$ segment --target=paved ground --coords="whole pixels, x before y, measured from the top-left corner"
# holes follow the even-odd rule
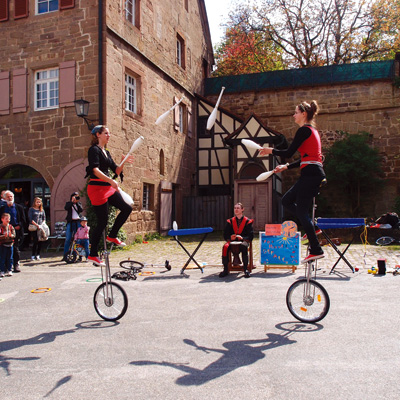
[[[367,267],[375,265],[378,258],[385,258],[389,267],[400,263],[400,251],[372,246],[351,246],[348,259],[361,270],[354,275],[342,261],[332,275],[328,274],[337,254],[326,248],[327,257],[320,264],[318,279],[329,292],[331,307],[327,317],[318,324],[310,325],[297,322],[286,309],[285,298],[288,287],[304,273],[301,268],[293,274],[285,271],[264,272],[259,266],[248,280],[236,272],[224,280],[217,277],[222,267],[212,266],[220,263],[221,241],[210,240],[201,248],[196,259],[206,265],[203,274],[197,269],[189,269],[185,278],[179,272],[187,257],[174,241],[164,240],[134,246],[128,251],[113,252],[111,258],[117,272],[118,261],[129,257],[149,263],[163,263],[167,258],[173,266],[171,272],[161,268],[147,268],[156,274],[125,282],[119,281],[128,293],[129,305],[127,313],[118,323],[105,322],[98,317],[93,307],[92,296],[99,282],[100,270],[86,263],[70,265],[60,262],[61,254],[45,253],[41,262],[24,262],[21,272],[0,282],[0,313],[1,317],[0,370],[1,399],[203,399],[364,399],[398,399],[398,373],[400,369],[399,294],[400,275],[374,276],[367,274]],[[36,288],[52,288],[46,293],[31,293]],[[255,259],[260,257],[255,242]]]

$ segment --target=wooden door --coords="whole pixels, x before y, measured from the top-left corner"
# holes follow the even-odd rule
[[[173,197],[173,187],[171,182],[161,181],[160,209],[160,230],[162,234],[172,228],[172,219]]]
[[[241,180],[237,180],[235,183],[235,203],[240,202],[242,203],[245,209],[244,214],[248,217],[254,219],[253,227],[255,232],[260,231],[264,231],[265,224],[272,223],[272,186],[270,181],[266,182],[256,182],[253,180],[249,181]]]

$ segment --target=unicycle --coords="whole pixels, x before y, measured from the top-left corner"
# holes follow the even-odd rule
[[[286,303],[289,310],[292,315],[301,322],[310,323],[314,323],[323,319],[329,311],[330,303],[329,295],[323,286],[318,282],[314,280],[316,276],[317,266],[317,260],[307,262],[305,273],[305,278],[299,280],[293,283],[288,289],[286,297]]]
[[[104,231],[104,256],[105,266],[101,268],[102,279],[103,283],[96,289],[93,300],[95,309],[98,315],[103,319],[107,321],[116,321],[123,317],[127,310],[128,306],[128,299],[125,290],[118,284],[111,281],[111,276],[109,260],[109,255],[112,249],[113,245],[111,245],[110,251],[107,250],[106,235]]]
[[[292,315],[301,322],[310,323],[314,323],[323,319],[329,311],[330,303],[329,295],[323,286],[315,280],[317,271],[318,260],[310,260],[305,267],[305,277],[293,283],[288,289],[286,297],[286,303],[289,310]],[[315,221],[315,211],[317,207],[314,196],[313,202],[312,215],[312,221]]]

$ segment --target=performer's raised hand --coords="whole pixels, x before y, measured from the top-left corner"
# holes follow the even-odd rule
[[[134,162],[134,158],[133,155],[129,155],[125,161],[126,164],[126,162],[132,164]],[[125,155],[122,155],[121,161],[123,161],[125,157]]]
[[[288,164],[284,164],[282,165],[278,165],[274,170],[275,173],[278,173],[288,169]]]
[[[272,152],[273,148],[269,147],[265,147],[259,150],[259,156],[263,156],[267,155],[272,154]]]

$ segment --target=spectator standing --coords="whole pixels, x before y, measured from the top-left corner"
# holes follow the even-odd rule
[[[4,213],[10,214],[10,224],[14,227],[16,236],[15,239],[13,251],[13,260],[14,272],[20,272],[20,247],[24,240],[24,227],[26,224],[26,220],[24,211],[23,206],[14,202],[14,195],[11,191],[7,190],[4,195],[5,204],[0,206],[0,216]]]
[[[29,224],[35,225],[38,230],[42,223],[46,221],[46,217],[45,212],[43,209],[43,205],[42,201],[39,197],[35,197],[33,201],[32,206],[28,212],[28,216]],[[32,253],[31,260],[40,260],[40,255],[42,242],[39,240],[37,231],[33,231],[32,234],[33,240]]]
[[[12,276],[13,252],[13,245],[15,237],[15,231],[14,227],[10,224],[11,216],[7,213],[1,214],[0,237],[0,280],[5,276]]]
[[[64,208],[67,212],[66,221],[67,219],[66,234],[66,238],[65,242],[64,249],[63,261],[66,261],[66,256],[69,250],[72,238],[75,234],[80,225],[80,213],[82,213],[83,209],[78,192],[73,192],[70,197],[70,201],[66,203]]]
[[[89,232],[90,228],[87,224],[87,219],[86,217],[82,217],[80,222],[82,226],[80,226],[75,234],[74,239],[76,243],[81,245],[84,247],[85,251],[86,260],[88,259],[89,253]],[[78,261],[82,261],[82,257],[80,256]]]
[[[6,202],[4,198],[4,193],[5,195],[6,190],[2,190],[4,191],[1,191],[0,198],[0,207],[6,204]]]

